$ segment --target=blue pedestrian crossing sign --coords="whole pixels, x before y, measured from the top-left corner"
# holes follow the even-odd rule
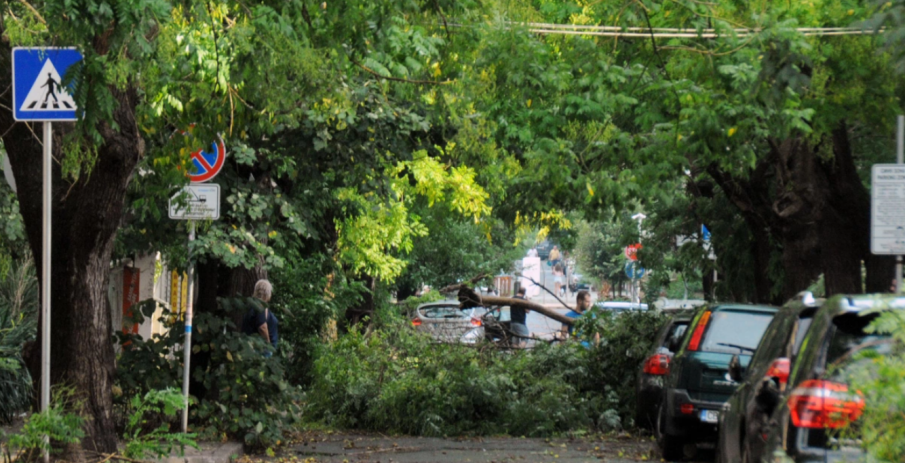
[[[53,47],[27,48],[16,47],[12,54],[14,119],[18,121],[77,121],[77,106],[72,96],[73,90],[72,85],[64,85],[66,74],[71,68],[82,60],[82,54],[74,48],[57,48]]]

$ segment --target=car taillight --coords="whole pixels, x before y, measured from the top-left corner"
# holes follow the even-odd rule
[[[669,365],[670,359],[667,354],[657,354],[648,358],[645,362],[643,369],[643,373],[651,375],[669,375]]]
[[[792,422],[798,428],[840,428],[858,419],[863,412],[864,402],[860,393],[850,393],[847,385],[824,380],[807,380],[793,390],[789,398],[789,406]]]
[[[412,326],[415,327],[421,326],[422,322],[420,319],[421,318],[416,318],[412,320]]]
[[[471,318],[471,325],[474,326],[478,327],[482,326],[482,323],[480,319],[478,318]]]
[[[680,407],[680,412],[683,414],[690,414],[694,413],[694,405],[692,404],[687,403],[685,404],[681,404]]]
[[[693,351],[697,351],[699,347],[704,332],[709,321],[711,315],[711,311],[705,311],[702,315],[700,320],[695,328],[691,339],[689,343],[688,350]]]
[[[790,360],[787,358],[779,358],[775,359],[767,371],[765,376],[769,378],[776,378],[779,384],[780,389],[784,389],[787,383],[790,373]]]

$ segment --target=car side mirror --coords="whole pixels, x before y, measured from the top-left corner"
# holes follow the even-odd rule
[[[732,357],[729,363],[728,370],[729,375],[732,380],[736,382],[741,382],[743,379],[743,372],[741,364],[739,355],[735,353]]]
[[[768,415],[771,415],[780,401],[780,394],[778,386],[774,380],[770,379],[765,379],[761,384],[755,396],[755,404]]]

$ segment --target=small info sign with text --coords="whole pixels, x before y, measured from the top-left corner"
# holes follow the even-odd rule
[[[169,218],[180,220],[201,220],[208,219],[215,220],[220,218],[220,186],[217,184],[191,184],[186,186],[169,200]]]
[[[887,255],[905,255],[905,164],[877,164],[872,167],[872,177],[871,250],[872,254]]]

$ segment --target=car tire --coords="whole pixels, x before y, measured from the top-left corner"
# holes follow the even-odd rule
[[[676,436],[669,435],[666,431],[665,427],[666,411],[661,404],[657,417],[657,423],[655,427],[655,434],[662,458],[667,461],[677,461],[684,459],[684,443]]]

